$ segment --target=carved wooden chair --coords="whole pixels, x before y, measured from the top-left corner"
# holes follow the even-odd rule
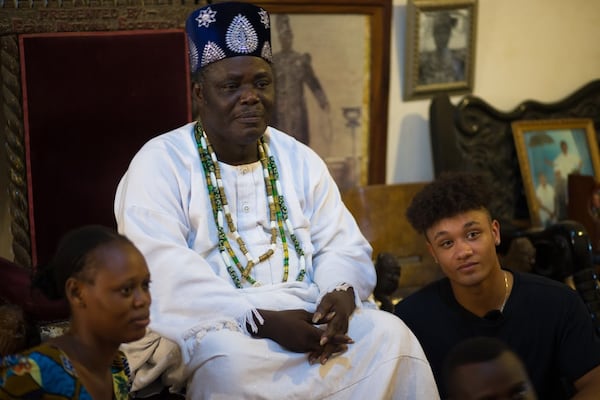
[[[162,31],[142,31],[87,33],[57,33],[22,35],[18,38],[2,37],[2,62],[15,61],[0,71],[2,90],[0,118],[6,125],[0,131],[0,142],[4,151],[0,152],[0,185],[4,190],[0,194],[0,226],[8,228],[12,254],[5,254],[0,261],[0,303],[20,306],[29,325],[36,326],[69,317],[66,305],[49,302],[40,294],[30,290],[30,278],[36,266],[49,262],[61,236],[69,230],[87,224],[98,224],[116,228],[113,213],[114,194],[119,180],[136,151],[152,136],[181,125],[190,120],[191,112],[185,36],[182,30],[171,29]]]
[[[482,99],[473,95],[464,96],[455,106],[446,94],[438,94],[432,100],[430,107],[430,128],[435,176],[445,171],[473,170],[489,174],[497,195],[490,207],[493,215],[502,222],[503,246],[508,246],[514,238],[528,238],[536,248],[536,258],[531,271],[558,280],[571,282],[584,298],[600,332],[600,292],[590,239],[582,221],[560,221],[555,225],[543,230],[530,229],[528,208],[511,127],[512,121],[525,120],[577,118],[592,118],[597,134],[600,134],[600,80],[595,80],[585,85],[558,102],[544,103],[532,100],[524,101],[511,111],[505,112],[496,109]]]
[[[392,299],[403,297],[441,276],[438,266],[434,262],[426,247],[425,242],[421,236],[416,233],[405,217],[405,211],[413,196],[423,187],[425,183],[409,183],[407,184],[376,184],[348,189],[342,195],[344,202],[355,218],[364,235],[373,247],[373,255],[375,261],[381,260],[380,255],[389,254],[395,257],[401,269],[397,290],[391,295]],[[378,279],[385,278],[378,272]]]
[[[543,103],[532,100],[524,101],[513,110],[508,112],[500,111],[479,97],[471,95],[464,96],[456,105],[452,104],[447,94],[438,94],[431,100],[429,117],[431,140],[435,176],[444,171],[474,170],[487,172],[492,178],[498,195],[491,206],[495,215],[502,220],[516,222],[529,221],[529,214],[511,127],[512,121],[523,120],[577,118],[592,118],[597,132],[600,136],[600,79],[587,84],[560,101],[552,103]]]
[[[0,140],[7,151],[7,168],[0,169],[1,174],[7,173],[9,198],[2,208],[7,204],[14,259],[17,263],[27,267],[48,262],[60,237],[67,231],[79,225],[93,223],[115,227],[112,205],[118,181],[138,148],[152,136],[190,121],[190,103],[185,34],[180,30],[159,31],[99,32],[91,33],[57,33],[21,35],[14,56],[23,61],[11,80],[16,86],[12,90],[18,113],[1,117],[11,118],[7,129],[0,130]],[[3,80],[9,79],[3,71]]]

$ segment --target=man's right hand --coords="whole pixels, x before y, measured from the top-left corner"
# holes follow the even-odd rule
[[[258,309],[258,311],[264,320],[264,325],[258,325],[258,331],[254,336],[262,338],[268,338],[276,342],[285,348],[291,351],[301,353],[307,353],[322,352],[322,347],[320,343],[324,331],[312,323],[313,313],[300,309],[276,311]],[[345,335],[341,335],[325,345],[332,348],[332,353],[343,352],[347,347],[348,339]]]

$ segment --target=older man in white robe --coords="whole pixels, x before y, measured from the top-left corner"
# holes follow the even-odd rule
[[[145,255],[151,272],[153,301],[148,339],[157,338],[176,344],[173,363],[159,363],[165,370],[143,375],[157,377],[161,373],[168,384],[185,387],[187,397],[194,399],[262,398],[267,399],[434,399],[439,398],[431,370],[418,341],[404,323],[392,314],[378,310],[368,300],[376,281],[370,247],[343,203],[338,190],[323,161],[311,149],[286,134],[267,126],[274,98],[270,45],[270,23],[267,11],[247,3],[217,3],[192,12],[186,24],[199,120],[150,140],[134,158],[116,190],[115,209],[119,230],[130,238]],[[143,345],[125,347],[128,356],[139,361]],[[134,383],[137,390],[146,384],[137,374]]]

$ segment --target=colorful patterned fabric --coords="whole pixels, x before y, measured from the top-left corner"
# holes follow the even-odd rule
[[[68,399],[91,400],[92,398],[80,381],[70,360],[60,349],[48,344],[43,344],[19,354],[7,356],[0,358],[0,399]],[[113,379],[114,399],[119,400],[127,400],[130,388],[130,372],[126,357],[120,351],[111,365]]]

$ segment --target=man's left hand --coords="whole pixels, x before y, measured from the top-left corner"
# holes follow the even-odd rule
[[[349,323],[349,319],[355,308],[355,297],[353,288],[351,286],[346,290],[335,290],[326,294],[322,299],[315,312],[313,318],[313,323],[327,325],[320,341],[321,349],[309,353],[309,362],[313,363],[318,361],[322,364],[325,364],[332,354],[342,352],[347,349],[347,345],[353,343],[352,339],[346,335]]]

